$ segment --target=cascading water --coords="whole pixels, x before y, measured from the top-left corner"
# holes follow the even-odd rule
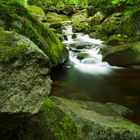
[[[90,38],[89,35],[85,35],[81,33],[78,33],[74,35],[76,36],[73,40],[72,37],[73,33],[72,30],[72,26],[66,26],[64,30],[63,31],[67,36],[67,40],[65,40],[62,42],[65,46],[66,45],[69,50],[69,59],[72,65],[77,69],[82,72],[88,73],[91,74],[108,74],[113,70],[111,69],[115,67],[111,67],[107,62],[102,62],[102,56],[100,53],[100,46],[102,46],[103,45],[101,40],[97,39]],[[81,56],[83,58],[77,58]]]

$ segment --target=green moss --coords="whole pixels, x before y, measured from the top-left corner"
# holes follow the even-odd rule
[[[32,15],[36,18],[40,20],[46,20],[46,17],[44,12],[43,9],[39,8],[41,7],[35,6],[28,6],[28,9],[31,14]]]
[[[4,21],[2,26],[7,30],[13,30],[27,37],[31,40],[36,44],[38,45],[38,47],[42,49],[49,57],[53,65],[54,66],[60,64],[65,60],[66,50],[62,45],[59,40],[57,36],[55,35],[51,29],[50,29],[44,24],[37,20],[23,7],[18,4],[12,4],[2,3],[4,4],[0,4],[1,8],[0,9],[0,20]]]
[[[30,6],[28,6],[28,8],[31,13],[35,13],[45,15],[44,11],[42,11],[44,10],[39,7],[34,5]]]
[[[56,140],[76,140],[77,136],[77,131],[74,121],[59,108],[52,100],[48,99],[47,99],[45,103],[43,104],[42,108],[41,108],[38,116],[43,120],[44,120],[48,127],[49,125],[50,127],[50,129],[51,133],[49,134],[53,135],[49,137],[53,138],[52,137]]]
[[[0,34],[1,32],[0,39],[0,61],[3,61],[8,59],[19,54],[24,51],[24,49],[28,47],[29,46],[24,45],[16,44],[16,40],[15,36],[11,36],[13,35],[8,33],[7,32],[0,28]]]
[[[57,13],[53,12],[48,12],[46,15],[47,21],[52,23],[53,22],[61,22],[69,20],[68,16],[60,14],[58,15]]]

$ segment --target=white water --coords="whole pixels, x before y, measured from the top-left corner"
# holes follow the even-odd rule
[[[101,47],[103,42],[101,40],[97,39],[90,38],[88,35],[85,35],[81,33],[77,33],[76,35],[77,37],[73,39],[72,38],[72,34],[73,34],[72,30],[72,26],[68,25],[70,26],[66,26],[64,30],[62,31],[67,35],[67,39],[69,40],[64,40],[62,43],[67,46],[67,47],[69,50],[69,59],[72,65],[73,66],[78,70],[85,73],[90,74],[108,74],[112,72],[113,68],[117,68],[111,66],[106,62],[102,62],[102,55],[98,52],[100,52],[100,45]],[[86,53],[88,56],[85,58],[81,60],[77,59],[78,52],[82,53]],[[76,49],[77,46],[81,46],[84,48],[78,48]],[[75,49],[74,47],[68,47],[71,45],[75,45]]]

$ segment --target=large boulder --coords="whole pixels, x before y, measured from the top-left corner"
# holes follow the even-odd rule
[[[1,112],[21,112],[19,111],[35,113],[38,112],[38,111],[44,100],[50,92],[51,88],[51,83],[52,83],[49,76],[50,62],[48,56],[44,54],[42,50],[41,50],[31,41],[27,38],[12,31],[5,31],[1,29],[0,44],[0,73],[1,77],[0,81],[0,86],[1,90],[0,95],[0,108]],[[39,101],[38,99],[39,96]]]
[[[47,55],[40,49],[30,40],[24,36],[20,35],[13,31],[6,31],[0,28],[1,35],[0,38],[0,139],[5,140],[50,140],[57,140],[68,139],[66,140],[76,139],[77,135],[77,130],[74,121],[65,113],[52,101],[48,99],[48,94],[50,93],[52,81],[51,82],[49,74],[50,72],[50,61]]]
[[[31,15],[28,11],[28,10],[21,6],[17,4],[13,4],[1,3],[0,6],[1,6],[0,11],[0,25],[7,30],[13,30],[27,37],[31,40],[49,57],[53,67],[54,66],[55,66],[63,63],[67,58],[68,54],[66,48],[62,46],[56,34],[54,34],[52,30],[47,27],[47,26],[40,22]]]
[[[127,108],[120,105],[115,104],[111,103],[104,103],[106,104],[96,102],[86,101],[70,100],[62,98],[55,97],[51,97],[52,100],[64,111],[71,116],[76,123],[77,126],[82,139],[87,140],[138,140],[140,137],[140,127],[124,118],[125,117],[121,116],[129,112]]]
[[[114,46],[105,46],[101,48],[101,52],[103,56],[103,61],[107,61],[107,62],[112,65],[123,66],[127,66],[125,67],[136,65],[140,65],[140,42],[137,42],[133,43],[128,43],[124,45]]]

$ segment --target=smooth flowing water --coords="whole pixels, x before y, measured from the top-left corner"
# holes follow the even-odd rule
[[[102,62],[102,56],[100,53],[100,47],[103,43],[101,40],[93,39],[88,36],[81,33],[76,33],[76,38],[72,39],[72,26],[67,26],[63,32],[67,34],[68,40],[63,41],[63,43],[69,50],[69,62],[64,66],[58,69],[52,71],[52,77],[54,84],[51,95],[54,95],[68,98],[73,99],[87,100],[103,102],[112,102],[126,106],[133,110],[134,113],[131,119],[140,125],[140,70],[136,69],[130,69],[118,67],[111,66],[106,62]]]

